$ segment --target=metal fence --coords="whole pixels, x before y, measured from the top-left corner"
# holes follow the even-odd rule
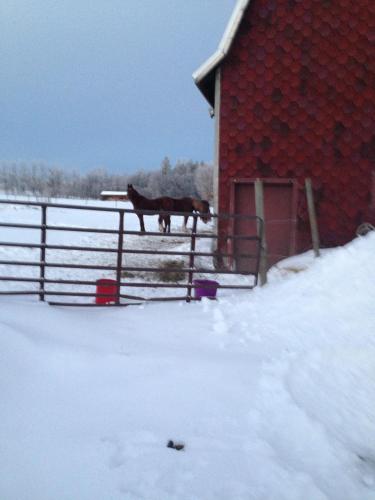
[[[201,285],[194,284],[194,277],[198,275],[236,275],[232,265],[235,258],[250,258],[254,263],[252,271],[246,274],[252,279],[252,283],[243,284],[233,283],[219,284],[217,288],[250,290],[257,284],[259,267],[260,245],[263,228],[263,221],[255,216],[228,214],[213,215],[213,228],[217,227],[217,219],[245,218],[253,221],[256,229],[253,234],[239,236],[234,234],[218,235],[215,229],[211,231],[197,231],[199,214],[192,214],[193,223],[191,232],[173,232],[169,233],[147,232],[147,236],[154,238],[177,238],[189,243],[189,249],[185,251],[178,250],[174,251],[163,249],[161,244],[157,250],[150,248],[126,248],[126,238],[133,236],[139,237],[139,242],[143,242],[142,237],[145,233],[126,229],[125,219],[130,214],[157,215],[152,211],[136,211],[123,208],[22,201],[0,200],[0,204],[29,206],[40,209],[40,224],[7,222],[0,219],[0,227],[24,230],[34,230],[40,232],[39,242],[17,241],[0,241],[0,247],[26,248],[39,250],[39,258],[35,260],[0,260],[0,269],[7,269],[7,266],[14,266],[17,270],[16,276],[0,273],[0,282],[6,282],[36,284],[37,289],[17,289],[1,290],[0,295],[37,295],[42,302],[46,300],[52,305],[85,306],[121,306],[141,303],[145,301],[170,300],[184,300],[188,302],[196,299],[193,291]],[[48,223],[48,211],[53,208],[80,211],[111,212],[117,214],[118,222],[116,229],[94,227],[53,225]],[[98,288],[94,291],[79,291],[72,289],[83,285],[87,287],[96,287],[99,281],[90,279],[64,279],[60,277],[48,277],[46,270],[53,269],[67,269],[107,271],[112,273],[116,289],[115,293],[98,293]],[[100,235],[113,235],[117,241],[116,246],[110,248],[100,245],[100,237],[98,237],[98,246],[88,246],[53,244],[48,243],[48,234],[55,231],[88,233]],[[47,252],[61,250],[71,252],[77,251],[81,253],[102,252],[114,255],[113,265],[86,264],[69,262],[57,262],[47,258]],[[125,254],[161,256],[181,256],[189,261],[183,268],[126,265]],[[172,283],[145,280],[139,281],[124,280],[124,273],[151,273],[151,277],[155,272],[168,273],[174,272],[183,273],[185,277],[184,282]],[[134,288],[173,289],[184,291],[184,295],[170,296],[155,296],[147,298],[143,296],[123,293],[125,289]],[[233,255],[233,251],[222,251],[223,248],[234,248],[226,243],[238,239],[251,240],[255,253]],[[197,241],[209,238],[213,243],[211,251],[197,251]],[[39,268],[38,277],[20,276],[19,270],[25,267]],[[200,267],[196,265],[197,256],[211,259],[212,266]],[[63,297],[86,298],[94,298],[93,302],[63,301]],[[99,296],[112,301],[104,304],[97,304]],[[173,216],[185,216],[180,212],[163,212]],[[225,266],[215,267],[214,262],[225,262]],[[69,287],[68,291],[62,291],[60,284]],[[60,301],[48,299],[49,297],[58,297]],[[53,285],[59,285],[60,289],[49,288]]]

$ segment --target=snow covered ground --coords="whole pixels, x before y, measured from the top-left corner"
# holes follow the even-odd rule
[[[309,254],[279,264],[269,285],[249,292],[226,292],[215,302],[204,300],[199,303],[155,303],[116,309],[56,308],[29,297],[0,297],[0,500],[303,500],[375,500],[375,232],[313,260]],[[185,444],[182,452],[166,447],[169,439]]]
[[[49,225],[117,230],[119,222],[118,213],[57,208],[48,208],[47,221]],[[116,234],[106,234],[69,231],[58,231],[48,230],[47,235],[47,243],[51,245],[71,245],[83,247],[118,248],[118,238]],[[162,234],[150,237],[147,233],[143,236],[135,235],[124,235],[124,248],[128,250],[145,250],[190,251],[190,237],[169,237]],[[116,266],[117,253],[72,251],[49,249],[45,252],[47,262],[107,266]],[[92,281],[102,278],[116,278],[116,272],[112,270],[71,269],[46,267],[46,278],[53,279]],[[20,224],[41,224],[41,211],[39,207],[33,206],[0,204],[0,220]],[[0,241],[24,243],[40,243],[40,229],[17,229],[0,227]],[[40,253],[39,249],[0,246],[0,260],[39,261]],[[122,287],[121,293],[149,298],[157,296],[186,296],[186,289],[168,289],[139,287]],[[160,255],[134,254],[123,254],[123,266],[136,267],[158,267],[161,260]],[[240,285],[251,286],[255,284],[253,276],[202,274],[197,273],[193,277],[217,280],[222,285]],[[94,200],[89,201],[56,199],[50,201],[61,204],[106,207],[111,207],[133,209],[131,202],[106,202]],[[159,280],[153,272],[124,272],[123,282],[154,282]],[[75,285],[47,284],[45,290],[95,293],[95,286]],[[0,290],[38,290],[38,283],[0,282]],[[124,228],[131,231],[139,231],[139,221],[135,214],[125,213]],[[196,252],[211,252],[211,238],[197,238],[196,243]],[[212,257],[195,257],[195,268],[213,269]],[[20,272],[19,266],[0,265],[0,274],[4,276],[17,276]],[[146,231],[159,231],[157,216],[145,216]],[[22,277],[39,278],[39,267],[22,267]],[[183,218],[173,216],[171,232],[181,232]],[[212,231],[212,224],[205,224],[198,218],[198,233],[208,233]],[[185,267],[189,267],[189,257],[173,257],[164,256],[163,261],[170,259],[183,263]],[[85,298],[79,297],[68,300],[79,302],[93,302],[93,297]],[[65,301],[65,297],[49,295],[48,300]],[[188,281],[186,275],[178,284],[184,284]],[[192,218],[189,218],[188,227],[192,226]],[[20,196],[17,200],[29,201]],[[227,292],[222,289],[221,294],[225,296]],[[11,200],[15,197],[7,197]]]

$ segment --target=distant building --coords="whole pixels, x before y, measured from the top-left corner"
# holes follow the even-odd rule
[[[310,177],[314,187],[322,246],[333,246],[345,243],[353,238],[360,222],[375,223],[375,0],[369,0],[238,0],[218,49],[193,75],[196,84],[214,110],[216,143],[214,183],[215,208],[218,212],[255,213],[254,182],[257,177],[264,180],[266,232],[270,252],[276,262],[281,256],[311,248],[304,184],[305,178]],[[240,222],[238,227],[229,228],[223,222],[219,228],[223,235],[229,230],[246,234],[246,225]]]
[[[128,199],[127,191],[102,191],[100,194],[100,198],[101,200],[114,201],[127,201]]]

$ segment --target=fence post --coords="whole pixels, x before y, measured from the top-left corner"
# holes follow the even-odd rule
[[[305,179],[305,184],[307,200],[308,210],[312,240],[315,257],[320,257],[320,249],[319,235],[316,215],[315,208],[313,192],[311,178]]]
[[[46,250],[45,245],[46,247],[46,234],[47,212],[47,207],[44,203],[41,206],[41,238],[40,243],[41,241],[40,258],[40,277],[41,281],[39,283],[39,291],[40,289],[39,297],[40,301],[45,301],[45,268]]]
[[[124,220],[124,211],[119,209],[119,218],[118,241],[117,256],[116,275],[117,287],[116,300],[116,304],[119,305],[120,303],[120,298],[121,284],[120,286],[121,278],[122,259],[123,243]]]
[[[193,270],[195,257],[193,252],[195,252],[196,240],[197,223],[198,217],[194,212],[193,217],[193,224],[191,236],[190,254],[189,261],[189,268]],[[191,295],[193,280],[193,271],[189,271],[188,276],[187,296],[186,301],[189,302],[191,301]]]
[[[260,260],[259,265],[260,285],[262,286],[267,283],[267,246],[265,232],[264,204],[264,198],[263,183],[260,179],[256,179],[254,186],[255,194],[256,216],[260,218],[263,222],[261,223],[257,220],[257,226],[258,236],[260,239]]]

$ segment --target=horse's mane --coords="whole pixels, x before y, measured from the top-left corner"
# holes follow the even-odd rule
[[[154,210],[161,211],[159,210],[173,211],[173,203],[172,198],[166,197],[162,197],[150,199],[140,194],[132,185],[128,185],[128,196],[129,200],[133,203],[134,208],[139,209],[150,210]]]

